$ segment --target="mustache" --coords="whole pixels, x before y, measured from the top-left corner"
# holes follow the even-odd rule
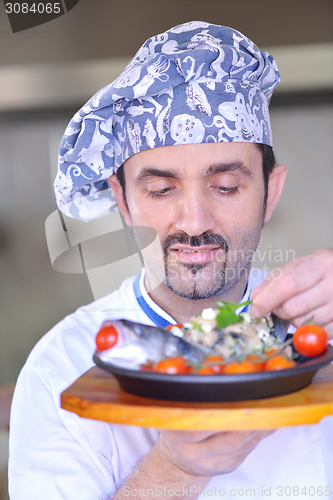
[[[222,235],[214,233],[206,232],[198,236],[190,236],[186,234],[182,233],[170,235],[164,240],[163,247],[165,257],[168,253],[170,246],[176,243],[184,244],[193,247],[199,247],[205,245],[215,245],[221,248],[226,252],[228,252],[228,244],[226,240]]]

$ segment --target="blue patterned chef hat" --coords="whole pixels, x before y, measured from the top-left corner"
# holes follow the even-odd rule
[[[55,182],[55,189],[58,206],[66,215],[84,220],[91,220],[118,209],[107,180],[131,156],[141,151],[162,146],[216,142],[244,142],[272,144],[272,138],[268,107],[272,92],[280,79],[275,60],[266,52],[260,51],[256,45],[238,31],[227,27],[197,21],[184,24],[171,29],[146,41],[122,73],[116,80],[99,91],[77,112],[67,127],[60,146],[59,168]]]

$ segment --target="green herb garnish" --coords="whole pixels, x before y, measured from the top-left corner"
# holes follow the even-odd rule
[[[220,329],[232,324],[238,323],[243,321],[243,318],[239,317],[235,312],[238,308],[247,305],[251,303],[251,301],[247,301],[241,304],[236,304],[233,302],[228,302],[224,303],[219,301],[216,301],[217,307],[219,311],[218,315],[216,317],[216,328]]]

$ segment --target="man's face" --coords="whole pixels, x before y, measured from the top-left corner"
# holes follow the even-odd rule
[[[192,300],[204,299],[223,293],[233,286],[245,270],[249,270],[251,258],[258,244],[264,217],[264,186],[262,170],[262,155],[256,144],[242,143],[212,143],[161,147],[141,152],[129,158],[124,164],[128,210],[122,209],[127,223],[134,227],[147,226],[156,230],[164,256],[160,264],[154,251],[145,256],[147,265],[171,291],[182,297]],[[141,233],[135,231],[139,240]]]

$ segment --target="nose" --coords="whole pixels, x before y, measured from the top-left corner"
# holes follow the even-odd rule
[[[195,190],[188,186],[179,198],[177,206],[177,213],[175,225],[176,230],[184,232],[191,236],[198,236],[202,234],[206,231],[213,230],[215,225],[215,220],[210,200],[208,198],[200,189]]]

